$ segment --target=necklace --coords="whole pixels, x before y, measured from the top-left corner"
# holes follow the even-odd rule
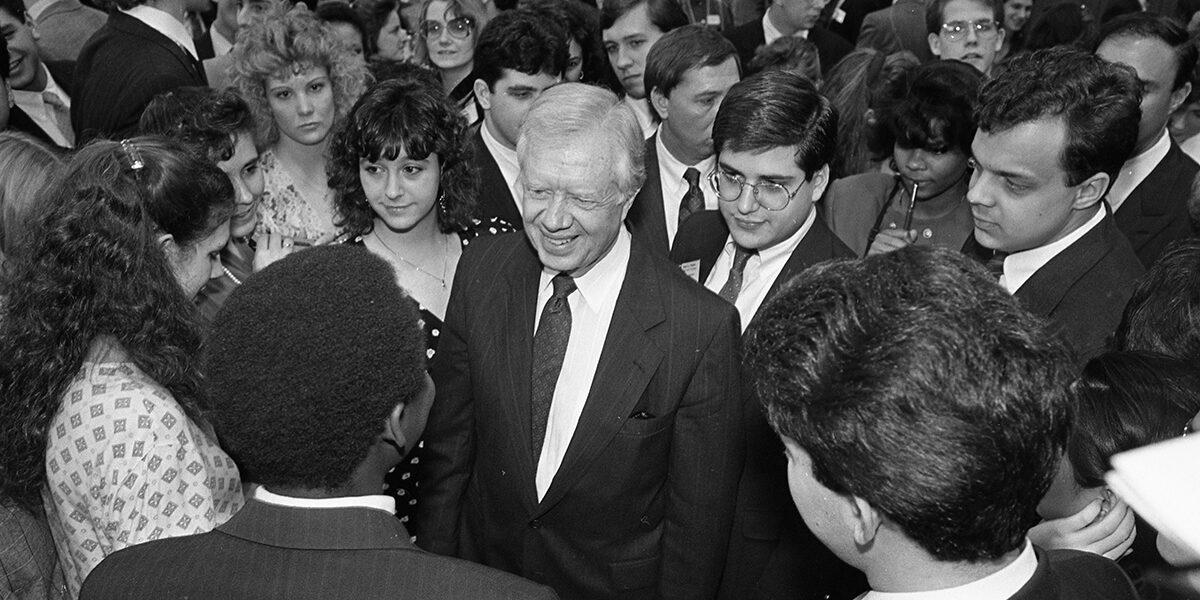
[[[440,286],[444,289],[446,288],[446,278],[447,258],[448,250],[445,236],[443,236],[442,267],[442,275],[440,277],[424,269],[420,266],[406,259],[387,244],[377,232],[372,232],[375,238],[397,259],[423,274],[439,282]]]

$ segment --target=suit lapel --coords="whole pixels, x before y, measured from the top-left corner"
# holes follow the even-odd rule
[[[482,129],[485,125],[481,121],[473,138],[476,155],[476,163],[479,167],[481,204],[485,210],[496,214],[484,214],[480,217],[499,217],[515,227],[520,227],[522,223],[522,218],[510,189],[494,157],[483,140],[482,135]]]
[[[636,196],[628,220],[633,237],[642,237],[653,249],[664,256],[668,255],[670,246],[667,232],[663,202],[660,170],[657,155],[657,133],[646,140],[644,155],[646,178],[642,188]]]
[[[1044,317],[1051,315],[1061,302],[1070,288],[1108,254],[1113,245],[1112,236],[1118,235],[1111,215],[1107,215],[1097,226],[1065,249],[1036,271],[1014,294],[1025,308],[1036,315]]]
[[[502,384],[508,387],[498,396],[506,400],[502,410],[509,421],[517,424],[516,430],[520,438],[518,460],[526,475],[519,480],[531,482],[535,480],[536,470],[531,443],[531,390],[532,346],[540,270],[540,264],[529,242],[523,239],[508,258],[511,264],[508,277],[503,277],[497,300],[502,303],[496,320],[493,324],[494,339],[503,340],[496,373],[507,374]],[[522,489],[527,505],[532,507],[537,505],[536,488],[530,484]]]
[[[853,257],[853,253],[847,248],[845,253],[838,252],[835,238],[819,214],[810,229],[789,257],[780,273],[772,284],[765,298],[764,303],[772,298],[784,284],[804,270],[817,263],[834,258]]]

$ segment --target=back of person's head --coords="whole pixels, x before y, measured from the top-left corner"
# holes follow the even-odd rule
[[[0,270],[8,258],[16,256],[27,243],[25,232],[36,211],[40,190],[56,178],[62,166],[62,159],[58,153],[37,139],[17,131],[0,132]]]
[[[665,34],[653,45],[647,56],[644,76],[645,90],[649,93],[655,90],[664,96],[669,96],[672,90],[682,82],[685,74],[690,70],[721,65],[731,59],[737,62],[737,52],[734,46],[716,30],[702,25],[687,25],[675,29]]]
[[[677,0],[610,0],[603,3],[601,10],[601,29],[610,29],[616,21],[630,11],[644,4],[650,23],[661,31],[665,33],[682,26],[689,24],[690,20]]]
[[[397,405],[410,405],[425,388],[425,347],[415,303],[397,285],[390,265],[363,249],[349,246],[327,246],[295,253],[261,271],[234,291],[216,320],[204,357],[204,370],[214,407],[210,415],[224,448],[236,460],[245,478],[266,486],[329,490],[345,485],[385,430],[385,424]]]
[[[1066,144],[1059,161],[1068,178],[1067,185],[1073,186],[1100,172],[1112,178],[1132,153],[1138,134],[1141,85],[1132,69],[1108,62],[1092,54],[1076,49],[1058,47],[1019,55],[1012,58],[1004,72],[983,86],[975,119],[979,130],[990,133],[1002,132],[1021,124],[1046,119],[1062,118],[1066,131]]]
[[[979,266],[961,253],[937,248],[913,246],[860,260],[827,262],[807,270],[761,309],[746,334],[744,368],[774,430],[799,445],[811,458],[813,478],[833,492],[865,501],[910,540],[939,562],[994,561],[1023,546],[1028,528],[1038,522],[1036,505],[1050,483],[1069,431],[1065,392],[1072,372],[1065,346]]]
[[[976,129],[973,114],[977,104],[983,77],[979,71],[966,63],[955,61],[936,61],[919,66],[898,84],[892,87],[894,98],[886,104],[886,109],[879,117],[885,125],[893,143],[903,148],[937,151],[956,150],[970,156],[970,148]]]
[[[725,151],[758,153],[780,147],[794,147],[796,164],[804,171],[807,181],[832,160],[836,139],[838,116],[830,101],[820,94],[809,80],[797,74],[785,71],[769,71],[751,76],[732,87],[719,108],[713,127],[714,148],[718,157]]]
[[[412,62],[405,62],[386,60],[371,60],[368,64],[374,82],[380,82],[394,79],[417,82],[422,85],[430,85],[434,87],[441,87],[440,79],[437,72]]]
[[[906,86],[911,72],[923,63],[916,55],[908,51],[900,51],[887,56],[875,82],[867,88],[867,113],[864,119],[866,127],[865,145],[872,160],[878,161],[891,157],[894,150],[893,146],[894,142],[886,123],[881,116],[890,110],[890,105],[897,100],[895,90]]]
[[[1095,40],[1094,50],[1106,41],[1120,38],[1145,39],[1157,40],[1172,48],[1176,59],[1174,82],[1171,90],[1175,90],[1190,82],[1193,70],[1197,65],[1198,49],[1184,25],[1169,17],[1146,12],[1139,12],[1118,17],[1103,25]]]
[[[329,151],[328,173],[330,187],[336,192],[334,206],[339,224],[356,233],[365,233],[371,230],[375,214],[365,196],[359,173],[361,161],[395,160],[402,152],[412,159],[419,160],[436,154],[440,176],[440,200],[436,209],[437,221],[442,232],[456,231],[468,224],[476,202],[478,178],[471,161],[472,146],[467,139],[467,126],[438,83],[412,79],[393,79],[376,83],[358,100],[341,128],[335,132]]]
[[[1024,47],[1028,52],[1060,46],[1079,47],[1090,39],[1092,24],[1086,17],[1081,4],[1069,2],[1063,2],[1048,8],[1032,21],[1026,33]]]
[[[327,24],[335,25],[339,24],[349,26],[357,33],[359,40],[359,48],[364,56],[369,56],[371,45],[366,22],[362,15],[349,4],[340,0],[319,2],[314,13],[319,20]]]
[[[1174,242],[1159,258],[1136,287],[1126,307],[1115,335],[1114,348],[1121,350],[1153,351],[1188,361],[1193,365],[1200,365],[1200,240],[1192,238]]]
[[[572,148],[585,141],[590,145],[604,147],[604,158],[612,162],[611,170],[614,174],[619,193],[630,199],[640,189],[646,178],[644,162],[644,141],[635,113],[613,93],[605,89],[580,83],[565,83],[546,89],[533,104],[523,122],[516,148],[519,164],[524,166],[535,147],[541,150],[549,148]]]
[[[874,112],[869,113],[871,91],[882,84],[884,67],[887,57],[881,52],[872,48],[860,48],[849,53],[832,68],[820,86],[821,93],[827,97],[838,113],[837,141],[834,156],[830,164],[831,176],[834,179],[867,172],[872,154],[867,143],[870,130],[868,116],[874,117]]]
[[[567,34],[556,21],[529,9],[518,9],[504,12],[492,19],[480,34],[476,47],[473,68],[473,77],[482,80],[491,89],[503,76],[506,69],[529,75],[547,74],[553,77],[560,77],[566,67],[567,53]]]
[[[1139,0],[1108,0],[1102,4],[1102,8],[1099,20],[1102,25],[1106,25],[1124,16],[1141,13],[1146,10]]]
[[[790,36],[786,36],[758,48],[746,69],[750,74],[769,70],[788,70],[803,76],[818,86],[822,83],[822,69],[818,49],[810,40]]]
[[[570,41],[577,43],[580,48],[580,58],[581,82],[597,84],[604,83],[610,71],[603,45],[600,28],[600,12],[596,7],[581,0],[528,0],[521,3],[522,8],[526,8],[556,20],[567,32]],[[570,72],[572,65],[569,60],[564,72]]]
[[[205,87],[183,87],[156,96],[144,110],[139,122],[139,130],[144,135],[158,135],[170,138],[180,143],[198,156],[215,164],[230,159],[234,152],[234,138],[238,135],[253,135],[257,132],[250,108],[237,92],[231,88],[220,91]]]
[[[927,5],[925,11],[925,21],[928,34],[938,35],[942,31],[942,27],[945,23],[944,16],[946,6],[952,2],[965,1],[972,2],[991,10],[998,27],[1004,20],[1004,10],[1002,0],[931,0]]]

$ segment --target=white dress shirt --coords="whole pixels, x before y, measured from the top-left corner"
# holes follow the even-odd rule
[[[315,509],[344,508],[368,508],[382,510],[395,515],[395,500],[392,496],[381,495],[349,496],[326,498],[297,498],[273,493],[260,485],[254,492],[254,499],[272,505],[296,508]]]
[[[485,120],[480,126],[481,138],[497,164],[515,202],[519,213],[524,216],[522,197],[518,192],[517,180],[519,172],[516,151],[505,146],[492,135]]]
[[[800,228],[791,236],[769,248],[760,249],[757,254],[750,256],[743,272],[743,283],[735,303],[741,320],[742,331],[744,332],[757,312],[788,260],[815,222],[817,210],[813,209]],[[729,237],[721,254],[713,266],[705,283],[705,287],[717,294],[727,281],[732,264],[735,245],[731,237]]]
[[[946,589],[917,592],[893,593],[881,592],[872,590],[860,598],[864,600],[1008,600],[1031,580],[1037,568],[1037,558],[1031,543],[1027,539],[1024,548],[1016,559],[1001,569],[983,578],[964,585]]]
[[[1118,176],[1112,184],[1106,197],[1114,214],[1129,196],[1165,157],[1170,147],[1170,138],[1164,129],[1158,139],[1150,148],[1126,161],[1119,172]]]
[[[631,239],[627,230],[622,227],[612,248],[587,273],[575,278],[577,289],[567,297],[571,315],[571,328],[561,370],[556,383],[549,412],[545,437],[538,462],[535,481],[539,501],[544,497],[565,456],[589,394],[630,257]],[[558,272],[543,268],[539,285],[535,326],[535,333],[545,304],[553,297],[552,279]]]
[[[1200,135],[1195,135],[1180,142],[1179,143],[1180,149],[1196,162],[1200,163]]]
[[[644,139],[648,139],[656,131],[656,122],[646,99],[635,99],[627,95],[623,99],[626,104],[632,108],[642,131]]]
[[[129,9],[122,9],[121,12],[138,20],[172,40],[183,49],[194,59],[199,59],[193,41],[186,25],[165,11],[143,4]]]
[[[26,13],[31,21],[35,21],[53,4],[59,0],[37,0],[36,2],[26,8]]]
[[[232,50],[233,43],[224,36],[214,27],[209,31],[212,32],[210,36],[215,57],[227,54]]]
[[[1107,214],[1103,206],[1099,206],[1094,215],[1080,227],[1055,242],[1039,247],[1024,251],[1012,253],[1005,258],[1003,266],[1003,274],[1000,280],[1001,285],[1007,289],[1010,294],[1015,294],[1033,274],[1072,244],[1101,223]]]
[[[693,165],[686,165],[671,154],[664,145],[661,126],[657,128],[656,149],[659,168],[660,181],[669,245],[673,245],[673,241],[677,234],[680,205],[684,195],[688,189],[688,184],[683,175],[687,168],[694,168],[699,172],[700,178],[699,184],[704,196],[705,210],[714,210],[718,208],[718,198],[706,181],[707,176],[713,169],[716,163],[715,154]]]
[[[776,9],[773,6],[768,8],[763,17],[762,21],[764,36],[764,45],[768,45],[776,40],[786,36],[771,22],[770,17],[771,11]],[[797,30],[792,36],[807,39],[808,35],[808,30]]]
[[[45,131],[57,145],[69,148],[74,146],[74,134],[71,130],[63,131],[54,113],[54,108],[46,103],[44,94],[54,94],[64,106],[66,122],[69,122],[71,100],[65,92],[55,81],[43,63],[42,68],[47,78],[46,88],[42,92],[34,91],[12,90],[12,98],[16,106],[22,109],[39,127]]]

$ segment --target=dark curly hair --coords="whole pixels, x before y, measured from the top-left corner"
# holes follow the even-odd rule
[[[239,134],[246,133],[252,136],[256,134],[255,121],[248,105],[233,88],[217,91],[206,87],[183,87],[156,96],[145,109],[139,121],[139,130],[144,135],[159,135],[172,138],[205,159],[215,164],[230,159],[235,152],[234,137]]]
[[[934,151],[955,150],[969,156],[976,129],[973,114],[977,104],[983,76],[976,68],[958,61],[937,61],[916,67],[894,90],[894,101],[888,102],[881,116],[893,144],[906,148]]]
[[[160,235],[169,233],[180,247],[187,248],[209,235],[231,218],[234,192],[230,179],[214,165],[199,159],[168,139],[144,137],[119,142],[99,141],[79,150],[58,179],[42,192],[40,213],[29,234],[29,252],[16,261],[7,281],[8,300],[0,320],[0,434],[0,492],[29,508],[40,506],[40,491],[44,483],[47,427],[60,406],[63,392],[78,372],[91,342],[98,336],[112,336],[141,371],[171,392],[184,411],[198,421],[206,404],[200,378],[194,362],[201,343],[190,299],[185,296],[159,243]]]
[[[467,138],[467,125],[439,87],[429,86],[424,79],[413,77],[382,81],[370,88],[353,107],[343,125],[335,134],[330,147],[329,186],[336,191],[334,205],[337,215],[337,225],[356,235],[366,234],[372,230],[376,215],[366,200],[359,176],[359,159],[378,160],[382,158],[393,160],[403,152],[417,160],[436,153],[440,169],[440,200],[435,212],[441,232],[457,231],[466,226],[475,207],[478,188],[478,177],[472,165],[472,147]]]

